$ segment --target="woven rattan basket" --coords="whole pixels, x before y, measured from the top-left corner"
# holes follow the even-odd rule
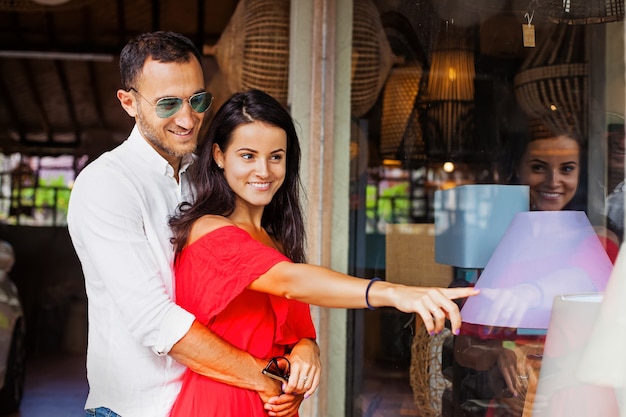
[[[395,59],[383,28],[377,8],[371,0],[354,1],[352,53],[352,71],[351,114],[356,117],[363,116],[375,103],[383,87]]]
[[[251,88],[256,88],[266,91],[282,103],[287,104],[289,60],[289,28],[290,17],[289,0],[241,0],[223,33],[215,46],[203,49],[205,54],[214,55],[220,68],[225,75],[229,89],[233,92]],[[352,79],[352,115],[359,117],[366,113],[376,101],[395,59],[383,29],[378,10],[371,0],[354,1],[354,11]]]
[[[207,53],[214,53],[219,66],[226,77],[229,89],[233,92],[254,88],[260,89],[271,95],[283,104],[287,104],[287,96],[289,61],[289,34],[290,4],[289,0],[241,0],[227,26],[213,49],[203,51]]]
[[[442,397],[445,389],[451,387],[451,383],[443,376],[442,369],[442,356],[444,340],[452,334],[447,328],[440,334],[432,336],[427,333],[424,326],[420,322],[421,319],[417,315],[416,331],[411,348],[410,383],[413,391],[414,401],[420,412],[420,417],[438,417],[442,415]]]
[[[549,38],[538,47],[527,59],[514,79],[515,93],[521,108],[529,117],[539,119],[556,132],[573,132],[584,138],[587,130],[588,76],[588,68],[584,51],[584,26],[574,25],[556,25]]]
[[[422,68],[417,65],[408,65],[401,67],[393,68],[384,87],[383,98],[381,126],[381,142],[380,148],[382,158],[396,159],[400,157],[399,153],[399,149],[406,131],[414,106],[422,75]]]
[[[577,24],[585,24],[604,23],[624,20],[624,0],[542,0],[538,2],[537,15],[544,16],[549,20],[556,23]]]

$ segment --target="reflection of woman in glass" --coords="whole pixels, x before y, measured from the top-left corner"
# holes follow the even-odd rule
[[[585,190],[581,190],[580,183],[582,169],[583,153],[582,140],[577,133],[564,131],[554,132],[534,121],[532,136],[515,144],[511,151],[513,156],[512,177],[513,182],[529,186],[530,210],[546,211],[567,210],[584,210],[585,206],[581,199]],[[596,227],[596,231],[612,262],[614,262],[619,248],[619,237],[606,227]]]
[[[580,148],[579,141],[571,136],[564,134],[528,141],[526,148],[516,166],[516,171],[519,183],[529,185],[530,191],[530,202],[532,210],[562,210],[572,201],[578,188],[580,172]]]
[[[475,371],[485,371],[472,374],[480,388],[473,393],[488,403],[485,417],[530,416],[533,404],[545,336],[521,335],[519,329],[491,327],[464,323],[459,337],[456,341],[455,358],[459,364]],[[529,185],[530,209],[538,211],[554,211],[583,209],[579,201],[580,189],[582,142],[576,134],[569,132],[551,132],[539,125],[533,125],[533,136],[519,142],[512,148],[511,182]],[[514,290],[513,296],[528,302],[542,303],[541,281],[532,285],[521,285]],[[570,281],[575,279],[571,271],[556,271],[555,279]],[[523,296],[522,287],[538,288],[538,296]],[[512,280],[531,271],[512,271],[506,275]],[[577,272],[586,276],[583,263]],[[544,272],[550,268],[549,257],[544,266]],[[585,249],[581,246],[580,251],[582,260]],[[503,302],[506,298],[503,294],[499,296]],[[617,254],[617,245],[611,249]],[[489,314],[497,314],[492,309]],[[509,306],[516,304],[508,301]],[[551,292],[544,289],[546,294]]]

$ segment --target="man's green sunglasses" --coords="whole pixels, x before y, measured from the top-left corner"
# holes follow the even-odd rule
[[[158,100],[154,105],[140,93],[135,88],[131,87],[130,89],[139,95],[143,99],[154,107],[156,114],[160,118],[168,118],[174,115],[182,108],[184,101],[187,101],[193,110],[198,113],[203,113],[208,110],[214,98],[212,94],[208,92],[203,92],[195,94],[186,99],[175,97],[165,97]]]

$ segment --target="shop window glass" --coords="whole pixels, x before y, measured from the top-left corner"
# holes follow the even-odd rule
[[[468,1],[413,2],[402,7],[375,0],[390,48],[398,59],[386,75],[378,100],[365,114],[353,115],[352,142],[351,192],[350,272],[368,279],[377,276],[387,280],[423,285],[473,285],[482,271],[434,263],[432,228],[435,218],[435,192],[470,184],[528,184],[531,210],[582,210],[598,232],[609,256],[614,257],[623,239],[625,74],[623,13],[609,18],[562,23],[546,9],[548,2],[531,10],[528,2],[477,2]],[[400,415],[431,416],[527,416],[532,411],[532,385],[540,368],[546,331],[524,332],[520,329],[497,329],[487,343],[478,345],[470,338],[456,338],[449,335],[423,338],[416,317],[389,309],[350,312],[350,323],[357,341],[352,348],[347,407],[349,416]],[[445,48],[462,48],[464,65],[473,65],[473,82],[458,99],[444,95],[443,83],[435,100],[429,78],[443,74],[444,81],[459,82],[463,77],[459,70],[431,74],[437,54]],[[498,363],[523,358],[527,371],[518,395],[514,395]],[[529,149],[538,153],[537,145],[552,139],[549,162],[538,157],[534,164],[519,159]],[[459,19],[451,19],[459,9],[468,12]],[[570,175],[569,185],[553,177]],[[410,239],[398,238],[398,233],[414,233]],[[402,274],[404,264],[412,267],[412,273]],[[463,358],[453,354],[461,350],[468,354]]]

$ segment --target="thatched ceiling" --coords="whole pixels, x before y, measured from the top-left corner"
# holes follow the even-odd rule
[[[237,0],[224,0],[209,2],[202,0],[137,0],[129,1],[73,0],[57,6],[42,6],[31,0],[0,0],[0,151],[5,152],[20,151],[24,153],[36,153],[83,152],[85,147],[108,147],[126,136],[133,122],[122,110],[114,94],[119,87],[117,56],[127,40],[139,33],[154,30],[173,30],[185,34],[199,46],[215,44],[226,26],[237,5]],[[207,57],[207,67],[215,66],[211,57]]]

